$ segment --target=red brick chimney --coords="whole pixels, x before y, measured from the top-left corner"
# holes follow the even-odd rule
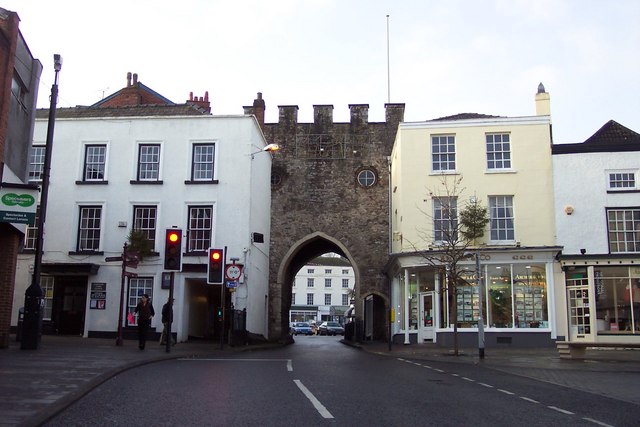
[[[205,112],[210,114],[211,113],[211,109],[208,95],[208,91],[206,91],[204,97],[195,97],[194,99],[193,92],[190,92],[189,97],[189,101],[188,99],[187,104],[191,104],[196,106],[200,108],[205,111]]]

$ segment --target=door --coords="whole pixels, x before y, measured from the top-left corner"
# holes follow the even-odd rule
[[[69,277],[56,278],[55,292],[58,294],[53,296],[55,300],[53,316],[57,319],[57,333],[63,335],[82,335],[84,330],[85,311],[86,305],[87,283],[86,277]]]
[[[429,292],[427,293],[420,294],[420,327],[419,334],[422,341],[428,341],[435,342],[435,335],[434,331],[435,327],[434,310],[434,292]]]
[[[590,309],[590,294],[587,277],[578,279],[567,279],[567,297],[569,312],[569,341],[591,340],[593,328],[591,323],[592,321]]]

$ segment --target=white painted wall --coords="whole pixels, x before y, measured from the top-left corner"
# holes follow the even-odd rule
[[[608,153],[578,153],[553,155],[555,211],[557,231],[557,243],[564,247],[563,254],[580,254],[580,249],[585,249],[588,255],[609,254],[606,212],[606,207],[631,207],[640,205],[640,196],[638,192],[607,193],[608,181],[608,171],[621,170],[635,170],[637,178],[640,165],[640,152],[610,152]],[[567,215],[564,209],[570,205],[573,209],[572,215]]]
[[[132,117],[69,119],[56,119],[43,263],[94,263],[100,265],[98,274],[89,278],[89,285],[94,282],[107,282],[107,310],[86,310],[85,331],[115,331],[117,324],[120,288],[120,263],[106,263],[104,258],[119,255],[132,225],[133,206],[140,204],[158,204],[156,249],[161,255],[144,261],[135,271],[140,276],[154,276],[154,304],[157,314],[152,326],[162,328],[159,312],[168,295],[168,290],[161,289],[165,228],[177,226],[183,229],[183,251],[185,247],[189,204],[211,204],[214,212],[212,247],[227,247],[227,258],[238,257],[245,266],[246,275],[234,301],[236,309],[247,308],[247,326],[249,331],[267,336],[265,298],[268,294],[268,257],[270,233],[270,177],[271,155],[261,151],[252,158],[251,153],[262,150],[266,143],[254,116],[192,116],[188,117]],[[76,254],[78,206],[82,204],[95,204],[103,207],[101,231],[100,255]],[[212,140],[216,145],[215,176],[218,184],[184,184],[190,179],[192,148],[190,144]],[[161,143],[160,184],[130,184],[136,177],[139,143]],[[107,143],[106,184],[81,185],[84,156],[84,145],[90,143]],[[185,339],[188,331],[189,294],[185,289],[185,279],[206,280],[206,273],[178,273],[175,282],[175,322],[179,339]],[[33,255],[21,254],[19,258],[14,301],[15,313],[23,305],[24,292],[30,281],[30,267],[33,263]],[[47,120],[38,120],[35,125],[34,144],[46,142]],[[183,263],[206,264],[206,256],[183,256]],[[263,233],[265,244],[252,244],[251,232]],[[126,222],[127,227],[119,227],[118,222]]]

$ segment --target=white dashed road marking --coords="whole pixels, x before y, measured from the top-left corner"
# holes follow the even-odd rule
[[[323,418],[329,419],[333,419],[334,417],[306,387],[302,383],[300,380],[294,380],[294,382],[303,393],[311,402]]]

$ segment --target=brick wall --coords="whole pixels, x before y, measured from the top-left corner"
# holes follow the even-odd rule
[[[0,223],[0,348],[6,348],[9,344],[9,336],[14,290],[16,267],[16,261],[18,250],[22,235],[11,225],[4,223]]]

